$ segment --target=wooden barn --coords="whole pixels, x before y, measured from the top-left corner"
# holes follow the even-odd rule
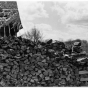
[[[19,12],[17,6],[17,4],[14,0],[13,2],[9,1],[1,1],[0,4],[0,36],[4,37],[8,36],[6,37],[11,36],[16,36],[17,32],[21,29],[22,29],[21,20],[20,19]]]

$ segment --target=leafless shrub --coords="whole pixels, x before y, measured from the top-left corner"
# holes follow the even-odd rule
[[[32,40],[34,43],[38,43],[38,41],[42,40],[42,35],[40,31],[38,29],[34,28],[30,31],[32,32],[29,32],[29,31],[24,34],[25,38]]]

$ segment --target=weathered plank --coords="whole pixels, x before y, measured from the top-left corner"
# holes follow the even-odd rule
[[[80,81],[85,81],[83,82],[88,81],[88,77],[85,76],[88,74],[88,71],[84,70],[85,71],[79,71],[79,75],[81,75]],[[84,77],[83,78],[83,76],[84,76]]]
[[[80,81],[88,81],[88,78],[81,78]]]
[[[86,74],[88,74],[88,71],[79,71],[80,76],[81,75]]]

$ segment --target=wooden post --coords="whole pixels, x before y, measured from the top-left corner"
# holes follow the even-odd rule
[[[13,24],[14,35],[15,35],[15,28]]]
[[[5,26],[4,27],[4,37],[6,37]]]
[[[16,27],[17,25],[16,29],[17,28],[15,32],[15,36],[17,37],[17,33],[19,29],[19,23],[17,23]]]
[[[17,24],[17,32],[19,29],[19,21]]]
[[[17,22],[13,23],[14,33],[15,35],[13,36],[17,36],[16,33],[15,25],[16,27],[16,23]]]
[[[13,24],[14,35],[15,35],[15,28]]]
[[[10,30],[10,26],[8,24],[9,30],[9,36],[11,36]]]

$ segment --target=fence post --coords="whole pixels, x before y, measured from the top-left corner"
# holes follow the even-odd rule
[[[9,36],[11,36],[10,30],[10,26],[8,24],[9,30]]]

